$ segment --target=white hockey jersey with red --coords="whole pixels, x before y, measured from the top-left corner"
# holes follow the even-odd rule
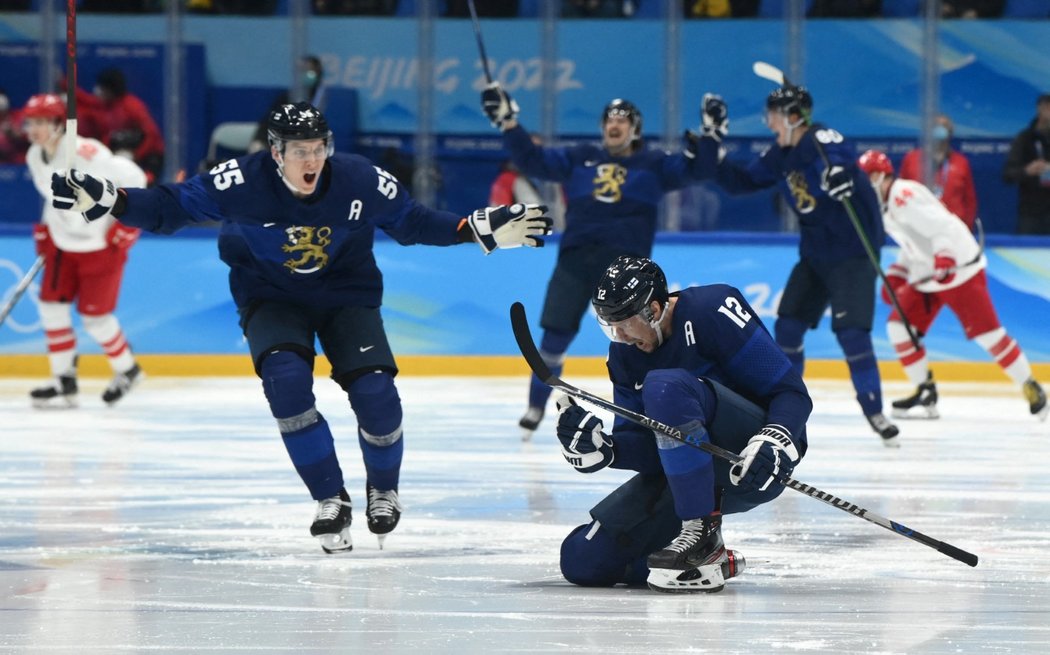
[[[27,153],[26,162],[35,186],[45,200],[41,221],[47,225],[52,240],[60,250],[72,252],[92,252],[102,250],[107,247],[107,236],[116,219],[108,215],[90,223],[78,212],[55,209],[52,205],[51,178],[54,171],[67,168],[65,149],[67,145],[63,137],[51,161],[45,161],[45,152],[41,146],[32,144]],[[142,188],[146,186],[146,176],[140,167],[127,158],[115,155],[102,143],[94,139],[78,137],[74,168],[98,177],[112,180],[117,187],[127,187]]]
[[[899,257],[888,273],[907,277],[908,282],[921,292],[932,293],[959,286],[970,279],[986,266],[987,261],[978,243],[963,221],[952,213],[922,184],[911,180],[895,179],[890,187],[883,216],[886,231],[900,246]],[[954,276],[947,284],[934,280],[934,258],[938,253],[955,259],[957,267]]]

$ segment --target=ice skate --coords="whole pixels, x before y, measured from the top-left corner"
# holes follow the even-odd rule
[[[397,490],[381,491],[370,484],[366,485],[367,502],[366,517],[369,530],[376,535],[379,543],[379,548],[382,549],[386,536],[397,527],[403,508],[399,500]]]
[[[746,562],[741,555],[725,548],[721,534],[721,514],[717,512],[709,516],[683,522],[682,531],[667,547],[650,555],[647,560],[650,571],[647,582],[652,590],[665,593],[719,592],[724,588],[726,580],[742,573]]]
[[[30,395],[33,408],[74,408],[78,406],[78,387],[76,375],[62,375],[53,379],[51,384],[31,390]]]
[[[910,410],[914,408],[919,408],[921,413],[910,415],[916,417],[934,419],[939,418],[939,413],[937,409],[938,394],[932,373],[928,373],[926,381],[920,383],[912,396],[892,402],[892,416],[896,418],[908,418]]]
[[[102,394],[102,400],[108,405],[113,405],[129,393],[131,389],[144,379],[145,375],[138,364],[136,362],[128,371],[116,374]]]
[[[541,422],[544,415],[544,409],[540,407],[530,406],[519,421],[519,426],[522,431],[521,437],[523,441],[529,441]]]
[[[890,448],[899,448],[900,444],[898,439],[899,429],[892,423],[881,413],[880,413],[865,416],[873,430],[882,438],[883,445]]]
[[[350,527],[352,519],[350,498],[344,489],[338,495],[319,501],[313,522],[310,529],[311,534],[319,539],[322,549],[329,554],[352,551],[352,543],[350,535]]]
[[[1030,412],[1040,420],[1045,421],[1050,410],[1050,406],[1048,406],[1046,394],[1040,385],[1035,379],[1030,377],[1023,385],[1023,392],[1026,399],[1030,405]]]

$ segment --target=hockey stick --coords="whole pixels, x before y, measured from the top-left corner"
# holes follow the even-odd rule
[[[685,434],[679,429],[619,406],[598,396],[568,384],[553,374],[543,360],[532,337],[523,305],[516,301],[509,310],[513,332],[522,355],[533,372],[546,384],[571,396],[585,401],[639,425],[661,433],[671,438],[735,464],[741,460],[742,456],[710,443],[699,440],[695,435]],[[854,504],[786,476],[780,476],[777,481],[787,487],[932,548],[972,567],[978,564],[978,556],[925,535],[902,524],[891,521]]]
[[[66,96],[66,131],[65,135],[66,157],[66,173],[68,177],[74,165],[76,152],[77,122],[76,91],[77,87],[76,32],[76,10],[77,0],[67,0],[66,17],[66,47],[67,63]]]
[[[904,315],[895,292],[889,284],[878,257],[865,233],[859,218],[850,200],[847,196],[841,201],[864,249],[872,265],[876,271],[885,287],[893,305],[905,326],[913,346],[917,350],[921,350],[920,336],[917,331]],[[793,86],[780,69],[766,62],[756,61],[752,66],[754,74],[759,77],[773,82],[782,87]],[[830,168],[830,162],[819,140],[814,135],[813,142],[826,168]],[[812,123],[811,117],[807,111],[800,106],[800,110],[807,125]]]
[[[487,83],[491,85],[493,81],[490,70],[481,34],[480,25],[475,6],[474,0],[468,0],[468,5],[471,16],[473,27],[482,64]]]
[[[15,306],[32,282],[43,266],[44,262],[44,258],[42,255],[37,257],[27,272],[16,287],[11,297],[0,310],[0,327],[2,325]]]

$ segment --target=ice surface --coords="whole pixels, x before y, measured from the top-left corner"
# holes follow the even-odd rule
[[[106,408],[99,398],[104,380],[83,380],[80,410],[30,410],[26,392],[37,380],[0,379],[3,444],[0,471],[0,652],[391,653],[593,652],[598,653],[1050,653],[1050,424],[1033,420],[1019,391],[1009,385],[940,384],[942,419],[902,421],[901,450],[885,449],[860,415],[847,382],[810,381],[815,400],[809,452],[794,477],[982,558],[973,569],[920,544],[790,490],[768,506],[724,520],[726,545],[744,554],[749,568],[717,595],[663,595],[639,588],[585,589],[567,584],[559,574],[557,559],[562,537],[587,518],[587,510],[628,476],[620,471],[578,475],[560,457],[550,412],[532,442],[521,442],[516,424],[525,401],[525,379],[401,377],[406,451],[400,487],[406,514],[381,551],[363,523],[364,477],[350,406],[334,382],[318,379],[318,408],[331,423],[355,508],[353,553],[328,557],[307,532],[315,506],[292,469],[255,378],[149,378],[117,407]],[[568,381],[597,393],[608,393],[606,381],[586,377]],[[889,384],[886,403],[911,391],[902,384]]]

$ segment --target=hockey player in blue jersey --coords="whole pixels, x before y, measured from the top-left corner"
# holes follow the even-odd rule
[[[887,447],[898,447],[898,428],[883,415],[880,375],[871,337],[874,314],[877,271],[866,254],[864,238],[876,256],[885,240],[878,202],[864,174],[857,168],[854,150],[835,129],[811,121],[812,97],[803,86],[784,86],[769,94],[766,104],[766,124],[776,136],[776,144],[744,164],[722,156],[721,140],[728,132],[727,104],[717,95],[705,94],[701,110],[702,136],[691,139],[691,147],[705,171],[716,166],[716,181],[731,193],[744,193],[776,186],[800,220],[800,259],[791,272],[780,300],[774,336],[801,375],[804,367],[804,332],[816,327],[830,304],[832,329],[844,354],[857,399],[869,424]],[[844,204],[849,201],[864,231],[859,235]]]
[[[151,189],[116,189],[112,183],[74,171],[56,174],[52,180],[55,207],[80,210],[89,221],[112,213],[124,224],[167,235],[186,225],[219,221],[219,256],[230,268],[230,288],[262,387],[292,463],[318,505],[311,530],[327,553],[350,550],[351,505],[328,423],[316,407],[312,387],[316,337],[332,365],[332,379],[346,391],[358,425],[358,436],[366,471],[367,526],[381,541],[397,526],[402,510],[398,488],[403,449],[401,402],[393,381],[398,370],[381,319],[382,279],[372,251],[376,227],[403,244],[450,245],[476,241],[486,254],[498,248],[544,245],[539,237],[550,232],[552,222],[538,205],[481,208],[466,217],[427,208],[412,200],[396,178],[363,157],[336,152],[325,116],[310,104],[302,102],[283,105],[271,113],[267,127],[270,150],[227,161],[183,183],[162,185]]]
[[[516,166],[528,176],[561,183],[567,199],[566,228],[561,237],[556,268],[548,283],[540,323],[543,330],[539,345],[541,356],[554,374],[560,374],[566,352],[577,334],[594,285],[613,259],[620,255],[650,256],[657,224],[657,206],[666,193],[702,181],[694,161],[681,154],[645,149],[642,139],[642,114],[633,103],[620,99],[612,100],[601,114],[602,145],[584,144],[566,148],[538,147],[517,120],[518,106],[496,82],[482,91],[482,109],[493,125],[503,132],[504,145]],[[535,374],[530,381],[528,408],[519,423],[527,440],[542,420],[551,391]]]
[[[600,418],[566,398],[560,399],[557,432],[566,461],[585,474],[609,467],[639,472],[591,510],[592,522],[572,530],[561,546],[561,570],[568,581],[589,586],[647,583],[652,589],[664,592],[721,591],[726,579],[742,572],[744,558],[724,546],[721,534],[722,515],[747,511],[778,496],[785,488],[774,480],[779,475],[789,476],[807,450],[806,423],[813,406],[803,380],[738,290],[722,284],[691,287],[669,295],[663,270],[650,259],[622,256],[611,264],[594,289],[592,304],[611,341],[607,363],[615,404],[679,429],[690,436],[740,454],[744,458],[738,466],[618,417],[608,435]]]

